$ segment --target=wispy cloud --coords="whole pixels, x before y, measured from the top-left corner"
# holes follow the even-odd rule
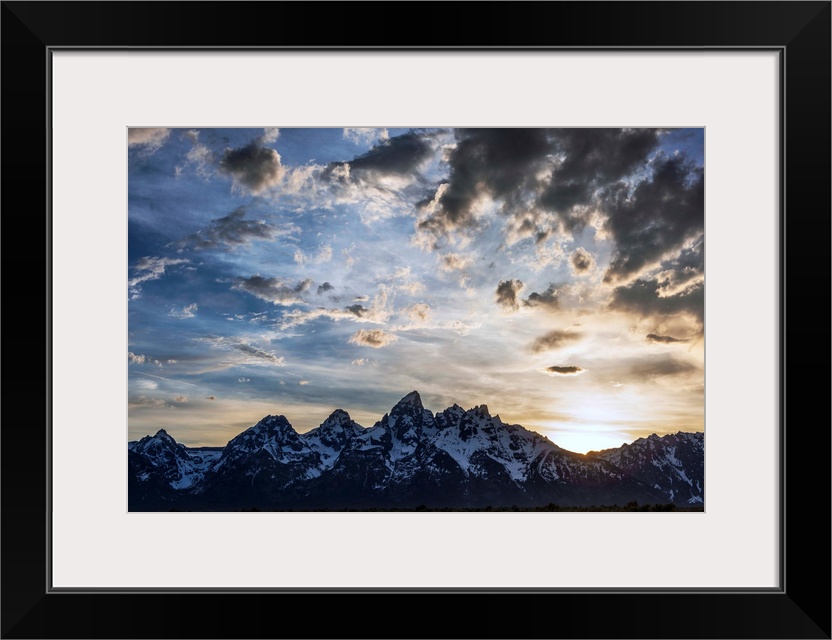
[[[387,128],[362,128],[344,128],[343,133],[344,138],[358,145],[371,145],[376,143],[385,141],[389,139],[389,134]]]
[[[314,255],[307,255],[299,248],[295,250],[294,257],[294,261],[298,264],[302,265],[307,264],[323,264],[328,262],[332,259],[333,253],[332,247],[328,243],[320,246]]]
[[[283,223],[279,226],[267,223],[263,220],[250,220],[246,218],[247,213],[245,206],[240,206],[226,216],[213,220],[207,228],[199,230],[177,243],[180,251],[186,248],[201,250],[219,249],[228,250],[240,245],[249,245],[255,241],[271,241],[280,237],[291,237],[300,233],[300,229],[292,223]]]
[[[577,341],[582,338],[582,333],[568,330],[553,330],[535,339],[531,345],[531,349],[534,353],[538,353],[562,347],[569,344]]]
[[[170,135],[170,129],[166,128],[128,128],[128,147],[142,147],[145,153],[151,154],[161,148]]]
[[[165,274],[168,267],[188,263],[188,259],[151,256],[146,256],[137,261],[132,270],[134,274],[132,278],[128,279],[128,285],[132,299],[137,299],[141,294],[141,284],[150,281],[156,280],[160,278]]]
[[[646,335],[647,342],[662,343],[666,344],[677,343],[685,343],[689,341],[688,339],[676,338],[672,336],[664,335],[659,335],[651,333]]]
[[[234,355],[225,364],[238,365],[244,364],[257,365],[268,364],[283,367],[285,360],[284,356],[278,356],[272,351],[266,351],[255,346],[249,342],[239,337],[229,336],[214,336],[210,335],[193,339],[197,342],[209,345],[215,349],[229,352]]]
[[[303,295],[313,284],[312,279],[306,279],[294,284],[287,280],[279,278],[269,278],[255,275],[247,278],[237,278],[232,286],[233,290],[243,291],[263,300],[270,302],[275,305],[281,305],[286,306],[303,303]]]
[[[197,302],[189,305],[185,306],[180,309],[171,309],[168,315],[175,318],[182,319],[187,319],[196,317],[196,312],[198,311],[198,307]]]

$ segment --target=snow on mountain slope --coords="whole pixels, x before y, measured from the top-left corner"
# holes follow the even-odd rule
[[[172,488],[179,490],[186,489],[201,481],[210,466],[219,456],[221,451],[212,449],[200,450],[190,450],[183,445],[176,442],[164,429],[160,429],[155,435],[145,437],[140,440],[130,443],[128,450],[138,455],[155,468]],[[143,481],[140,475],[139,481]]]
[[[424,408],[418,392],[408,393],[370,429],[356,424],[344,410],[335,410],[319,427],[299,435],[284,416],[268,416],[228,442],[222,450],[188,450],[163,431],[129,444],[130,453],[140,458],[133,466],[137,469],[151,467],[159,471],[170,489],[213,506],[260,505],[287,508],[322,507],[326,508],[412,506],[420,503],[446,506],[531,505],[554,503],[565,505],[622,504],[634,500],[644,503],[681,500],[680,489],[687,489],[684,500],[702,499],[702,434],[677,434],[659,443],[653,437],[613,450],[584,455],[564,450],[540,434],[517,425],[506,424],[482,405],[466,410],[456,405],[435,414]]]
[[[608,461],[628,474],[652,486],[666,495],[668,501],[680,504],[704,504],[704,433],[691,433],[679,432],[660,437],[654,434],[617,448],[603,450],[597,452],[591,451],[587,455]]]

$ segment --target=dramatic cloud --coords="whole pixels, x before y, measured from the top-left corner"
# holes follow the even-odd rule
[[[258,365],[267,364],[271,364],[277,366],[284,366],[284,357],[278,357],[272,352],[268,352],[258,348],[241,338],[226,336],[204,336],[206,337],[196,338],[195,341],[211,345],[213,348],[234,353],[236,357],[231,361],[224,364],[234,364],[232,365],[247,364]]]
[[[334,289],[334,286],[332,285],[328,282],[325,282],[317,287],[317,294],[320,295]]]
[[[190,247],[198,250],[215,249],[223,249],[227,250],[239,245],[247,245],[256,240],[272,240],[277,237],[295,234],[301,232],[295,225],[288,223],[278,227],[268,224],[262,220],[246,220],[246,207],[240,206],[226,216],[213,220],[207,228],[198,231],[178,243],[180,249]]]
[[[471,226],[474,220],[474,207],[484,194],[496,200],[504,198],[513,203],[535,187],[535,177],[543,166],[551,146],[545,129],[456,129],[456,146],[450,151],[448,159],[450,173],[448,182],[436,199],[434,211],[420,223],[420,228],[433,231],[437,235],[442,235],[452,229]]]
[[[690,246],[683,247],[679,254],[662,262],[659,271],[654,278],[659,282],[661,293],[666,296],[678,293],[685,288],[696,282],[704,280],[704,241],[702,235],[693,241]]]
[[[389,175],[408,176],[413,172],[433,154],[433,147],[430,137],[424,134],[416,132],[409,132],[383,141],[366,153],[353,159],[349,163],[349,175],[363,179],[369,176],[385,176]]]
[[[570,261],[573,271],[576,275],[581,275],[591,271],[595,268],[595,259],[589,252],[582,247],[578,247],[570,256]]]
[[[420,228],[441,236],[454,229],[470,227],[474,224],[477,203],[485,196],[498,203],[503,215],[523,218],[521,236],[535,236],[539,243],[551,232],[551,213],[566,230],[580,229],[586,224],[593,209],[593,198],[596,190],[630,174],[645,161],[658,142],[658,129],[509,129],[455,129],[456,145],[448,154],[450,174],[447,182],[431,201],[429,215],[420,222]]]
[[[225,149],[219,164],[219,172],[233,178],[233,187],[239,191],[257,195],[280,184],[285,171],[281,163],[281,156],[273,149],[261,146],[262,139],[258,138],[244,147],[233,149]]]
[[[626,286],[618,287],[614,290],[610,305],[612,309],[627,311],[643,316],[660,315],[666,316],[681,313],[686,313],[695,317],[701,325],[704,321],[704,282],[698,282],[671,296],[660,296],[660,283],[655,280],[648,280],[638,279]]]
[[[382,330],[359,330],[349,338],[348,342],[354,344],[378,349],[389,345],[398,340],[397,336]]]
[[[141,146],[146,153],[151,154],[160,148],[168,138],[170,134],[170,129],[166,128],[128,128],[128,147]]]
[[[498,285],[495,294],[495,300],[499,306],[508,311],[517,311],[519,308],[518,296],[524,285],[520,280],[514,279],[508,280],[501,280]]]
[[[216,400],[216,397],[212,395],[210,396],[206,396],[206,399],[211,401]]]
[[[196,311],[198,311],[198,307],[197,303],[193,303],[193,304],[185,306],[181,309],[171,309],[168,315],[175,318],[182,319],[187,319],[192,318],[196,316]]]
[[[237,278],[232,288],[233,290],[244,291],[258,298],[272,303],[276,305],[288,306],[305,302],[302,296],[312,285],[312,279],[307,279],[293,285],[285,280],[277,278],[267,278],[257,275],[246,278]]]
[[[556,161],[538,201],[538,208],[558,213],[559,220],[567,230],[579,230],[588,222],[595,191],[630,174],[643,165],[658,144],[660,131],[656,129],[605,129],[558,129],[552,131],[551,138]]]
[[[653,334],[651,333],[646,336],[646,338],[649,342],[666,343],[664,344],[675,343],[685,343],[689,341],[686,339],[682,339],[669,336]]]
[[[299,385],[303,386],[311,384],[310,383],[310,381],[303,379],[299,381]]]
[[[174,401],[178,403],[188,403],[188,400],[187,396],[183,395],[178,395],[174,397]]]
[[[537,307],[539,306],[555,308],[559,307],[559,301],[555,284],[551,284],[543,293],[533,292],[525,299],[524,303],[526,306]]]
[[[251,378],[241,377],[236,380],[240,383],[246,383],[251,382]]]
[[[581,339],[582,333],[565,330],[555,330],[538,337],[531,345],[531,350],[535,353],[537,353],[558,348]]]
[[[579,375],[586,370],[582,368],[577,366],[550,366],[544,370],[551,375],[570,376]]]
[[[639,274],[645,268],[660,260],[669,252],[680,247],[689,239],[700,235],[704,229],[704,170],[700,167],[694,167],[682,155],[673,157],[659,156],[652,162],[653,174],[649,180],[642,181],[633,190],[627,183],[619,183],[606,189],[600,200],[608,219],[605,226],[614,240],[616,249],[604,277],[605,282],[618,282]]]
[[[167,267],[183,264],[189,262],[187,259],[180,259],[152,256],[147,256],[140,259],[133,268],[134,276],[128,280],[128,284],[132,300],[140,297],[141,291],[140,284],[146,282],[159,279],[164,275]]]
[[[381,141],[385,141],[389,139],[389,134],[386,128],[344,128],[343,133],[343,138],[348,140],[358,145],[370,145]]]

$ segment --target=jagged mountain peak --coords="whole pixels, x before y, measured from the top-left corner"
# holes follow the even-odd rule
[[[281,430],[281,431],[289,429],[294,431],[293,427],[284,415],[267,415],[243,433],[254,431],[259,431],[264,429],[269,430]]]
[[[419,410],[423,410],[423,406],[420,395],[417,391],[414,390],[403,397],[396,405],[396,407],[405,407],[410,406],[415,408]]]
[[[491,418],[488,408],[486,404],[482,404],[471,409],[471,412],[483,418]]]
[[[171,436],[163,429],[159,429],[155,435],[147,435],[139,440],[132,443],[129,449],[138,452],[159,452],[165,450],[170,450],[175,452],[184,447]]]
[[[334,410],[326,420],[326,422],[335,422],[342,423],[350,420],[349,413],[342,409],[339,408]]]

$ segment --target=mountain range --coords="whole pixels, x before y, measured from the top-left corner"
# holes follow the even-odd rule
[[[339,408],[318,427],[299,435],[285,417],[268,415],[221,447],[187,448],[163,430],[128,444],[128,495],[130,511],[204,510],[227,511],[256,508],[266,510],[345,510],[437,508],[536,507],[554,504],[563,507],[639,504],[673,504],[677,506],[702,506],[704,501],[704,434],[680,432],[660,437],[654,434],[617,448],[578,454],[559,447],[544,436],[518,425],[506,424],[482,405],[466,410],[456,404],[436,414],[424,408],[418,392],[407,394],[371,428],[361,427]]]

